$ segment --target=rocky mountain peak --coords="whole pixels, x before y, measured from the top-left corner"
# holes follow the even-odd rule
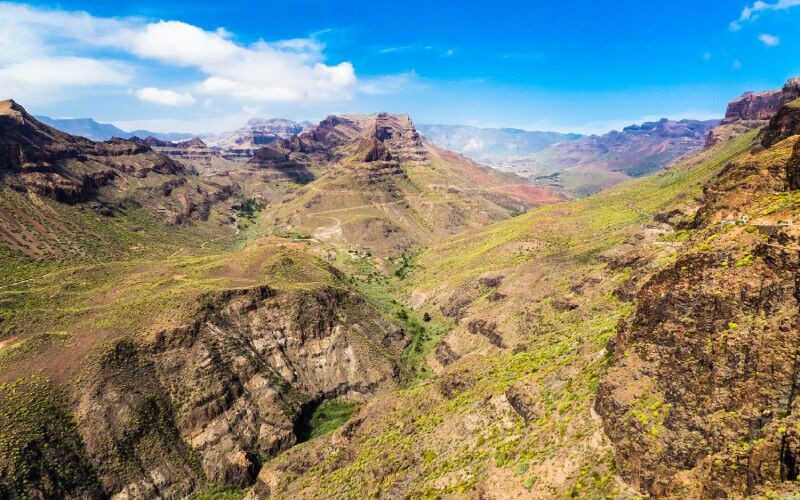
[[[194,138],[184,141],[177,143],[176,146],[183,148],[189,148],[194,147],[199,148],[203,148],[207,147],[205,143],[198,137],[194,137]]]
[[[27,114],[23,108],[12,99],[8,99],[0,101],[0,115],[7,116],[22,116],[23,114]]]
[[[425,154],[421,138],[408,114],[399,114],[379,113],[368,118],[364,128],[363,136],[370,143],[376,142],[383,145],[376,148],[372,146],[373,154],[368,156],[379,158],[388,156],[400,161],[413,161],[423,159]]]

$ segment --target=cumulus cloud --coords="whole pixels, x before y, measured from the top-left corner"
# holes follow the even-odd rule
[[[97,20],[84,13],[71,13],[41,10],[22,5],[0,3],[0,96],[35,102],[51,101],[63,97],[62,92],[67,89],[96,86],[118,86],[127,84],[134,76],[128,65],[116,59],[85,55],[81,50],[72,52],[64,49],[68,44],[86,48],[97,43],[119,28],[120,24],[117,20]]]
[[[295,39],[269,43],[262,40],[248,46],[240,45],[229,39],[229,34],[225,30],[208,31],[180,21],[161,21],[122,31],[118,39],[120,48],[126,48],[139,57],[181,67],[194,67],[207,77],[195,86],[195,93],[210,95],[226,95],[245,101],[302,102],[325,101],[348,98],[356,81],[355,70],[350,62],[328,65],[323,62],[322,45],[313,40]]]
[[[730,29],[734,31],[740,31],[742,23],[756,19],[761,11],[772,11],[785,10],[793,7],[800,6],[800,0],[779,0],[773,3],[769,3],[761,0],[757,0],[751,5],[744,7],[738,19],[731,22],[730,25]]]
[[[136,90],[136,94],[137,98],[143,101],[170,106],[180,106],[192,104],[195,102],[195,98],[189,93],[180,93],[166,89],[161,89],[154,87],[147,87]]]
[[[144,81],[136,82],[144,87],[135,93],[139,99],[171,105],[185,105],[195,102],[193,95],[220,96],[248,103],[268,102],[291,103],[310,103],[348,99],[357,88],[357,78],[353,65],[346,61],[330,64],[325,61],[323,44],[311,38],[300,38],[270,42],[262,40],[246,45],[237,43],[226,29],[207,30],[181,21],[171,20],[152,22],[139,18],[99,18],[84,12],[41,9],[18,4],[0,3],[0,71],[20,75],[14,66],[32,60],[49,60],[62,69],[71,62],[82,61],[82,66],[66,72],[81,75],[56,79],[64,87],[93,84],[126,84],[146,67],[155,63],[168,67],[194,69],[197,75],[194,81],[178,83],[192,94],[159,89]],[[7,94],[15,88],[0,78],[0,92]],[[125,76],[117,70],[121,59],[130,69]],[[98,54],[115,54],[99,58]]]
[[[773,47],[779,45],[780,41],[778,37],[770,34],[763,33],[759,35],[758,39],[767,47]]]
[[[115,86],[124,85],[130,81],[132,75],[123,65],[113,61],[105,61],[79,57],[42,57],[0,66],[0,96],[15,98],[25,102],[44,102],[58,100],[60,91],[65,88],[76,88],[108,85]]]

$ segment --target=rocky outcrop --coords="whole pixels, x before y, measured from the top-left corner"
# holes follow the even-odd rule
[[[797,238],[785,234],[754,249],[755,265],[718,272],[727,255],[706,255],[684,258],[646,283],[637,299],[638,307],[631,321],[625,324],[612,349],[614,365],[599,388],[596,409],[604,419],[606,431],[616,445],[618,459],[628,479],[641,490],[657,495],[717,497],[755,494],[759,485],[797,475],[796,469],[783,471],[787,464],[784,455],[796,455],[796,446],[785,452],[785,427],[793,429],[797,411],[793,396],[797,385],[798,294],[795,284],[798,268]]]
[[[760,143],[763,147],[767,148],[793,135],[800,133],[800,99],[796,99],[791,101],[781,108],[762,131],[760,135]]]
[[[263,462],[297,442],[296,423],[305,404],[339,396],[362,403],[375,392],[396,388],[402,375],[397,360],[408,342],[402,331],[383,318],[351,290],[332,285],[282,291],[263,286],[203,294],[183,326],[159,332],[147,338],[124,338],[112,341],[87,360],[73,395],[74,422],[61,443],[58,433],[41,428],[51,436],[38,444],[45,455],[65,448],[84,462],[69,463],[86,477],[68,477],[58,483],[38,485],[36,477],[13,487],[0,475],[0,493],[11,487],[12,496],[44,491],[56,498],[78,487],[86,487],[116,499],[185,497],[199,488],[220,484],[244,486],[252,484]],[[0,470],[9,470],[25,464],[5,463],[0,456]],[[43,461],[43,465],[62,475],[72,469],[57,470]],[[51,424],[37,421],[30,424],[32,428]],[[0,389],[0,403],[6,398],[4,385]],[[11,392],[15,397],[25,399],[24,392]],[[20,417],[29,418],[29,413],[20,412]]]
[[[361,153],[364,162],[384,161],[388,161],[392,160],[392,156],[385,144],[380,140],[373,138],[363,138],[359,146],[359,150]]]
[[[740,120],[751,121],[760,121],[769,120],[777,111],[781,105],[781,90],[772,90],[774,91],[756,92],[746,92],[740,97],[731,101],[728,105],[723,122],[725,124]]]
[[[785,106],[797,99],[800,99],[800,78],[790,78],[784,85],[781,91],[780,106]]]
[[[194,137],[194,138],[176,143],[176,146],[180,148],[205,148],[208,146],[198,137]]]
[[[27,192],[51,198],[62,203],[89,203],[93,206],[100,206],[104,215],[111,215],[115,208],[146,206],[156,214],[163,214],[168,223],[182,223],[197,218],[206,218],[212,205],[233,195],[236,191],[231,184],[196,183],[195,172],[169,157],[153,150],[151,146],[176,145],[153,138],[128,140],[115,138],[101,143],[64,133],[40,122],[31,116],[16,102],[8,100],[0,102],[0,182],[19,192]],[[187,149],[192,149],[203,142],[192,142]]]
[[[324,119],[316,126],[300,135],[299,140],[310,145],[309,149],[329,149],[339,147],[352,141],[358,137],[362,129],[357,122],[347,117],[331,115]]]
[[[740,97],[731,101],[728,105],[725,117],[719,126],[713,128],[708,134],[705,147],[709,148],[720,142],[727,140],[735,136],[765,125],[768,120],[772,119],[784,104],[784,99],[788,95],[785,89],[759,92],[746,92]],[[787,86],[790,90],[791,86],[788,81]]]
[[[800,149],[792,131],[790,102],[773,117],[757,141],[763,145],[729,163],[704,190],[703,203],[695,219],[693,235],[677,261],[649,278],[636,293],[634,314],[619,325],[619,332],[609,345],[611,366],[599,385],[595,408],[603,418],[605,431],[613,442],[623,476],[645,494],[678,498],[720,498],[758,495],[767,490],[792,490],[792,484],[780,482],[798,479],[800,448],[797,392],[800,381],[800,232],[795,225],[761,220],[748,226],[752,216],[769,217],[758,203],[799,188]]]

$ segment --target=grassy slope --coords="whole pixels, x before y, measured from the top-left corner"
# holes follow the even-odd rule
[[[186,226],[169,226],[143,209],[132,208],[109,217],[103,216],[82,205],[71,206],[33,195],[27,196],[8,189],[0,189],[0,266],[4,271],[0,281],[1,287],[71,265],[146,257],[164,257],[181,248],[198,249],[204,244],[233,233],[233,228],[221,224],[218,213],[212,212],[210,220]]]
[[[261,223],[266,231],[272,230],[275,219],[289,222],[296,234],[311,236],[342,246],[365,248],[384,255],[391,255],[417,244],[427,244],[464,230],[507,218],[512,211],[529,203],[558,201],[552,192],[529,185],[519,177],[490,170],[451,153],[428,147],[429,163],[408,162],[401,165],[404,175],[383,174],[377,182],[365,181],[363,173],[368,167],[349,156],[310,184],[300,189],[294,199],[267,209]],[[384,226],[396,229],[388,233],[381,232]]]
[[[702,185],[734,157],[742,153],[750,144],[756,132],[750,132],[739,137],[731,143],[693,156],[665,171],[645,178],[626,182],[589,198],[568,203],[544,206],[509,221],[498,223],[486,229],[458,236],[422,253],[418,261],[424,271],[416,273],[413,279],[406,284],[407,289],[428,289],[440,286],[443,279],[453,287],[486,271],[511,269],[528,260],[552,255],[569,256],[580,263],[620,243],[637,229],[637,224],[650,220],[650,215],[672,206],[684,203],[701,194]],[[506,251],[513,243],[533,241],[542,244],[530,251]]]
[[[312,467],[304,478],[285,487],[327,494],[360,496],[365,492],[385,492],[402,483],[411,493],[435,495],[495,486],[524,492],[614,491],[612,457],[589,410],[596,381],[606,362],[598,355],[629,307],[606,292],[627,278],[627,269],[607,273],[594,257],[621,244],[658,210],[692,201],[703,183],[750,143],[751,133],[658,175],[626,183],[586,200],[541,208],[482,230],[475,230],[398,261],[379,261],[338,254],[338,266],[357,276],[352,281],[383,313],[412,332],[414,340],[407,354],[407,363],[425,379],[431,376],[423,360],[442,335],[455,343],[467,338],[468,355],[437,378],[381,398],[356,413],[367,417],[345,462],[334,448],[330,459]],[[76,208],[52,205],[60,220],[72,223],[74,232],[89,236],[84,243],[65,228],[59,239],[78,241],[85,253],[68,251],[60,262],[53,254],[33,258],[7,252],[0,262],[10,268],[11,283],[37,275],[33,281],[0,289],[0,364],[3,381],[41,369],[54,378],[69,377],[84,353],[113,336],[151,332],[182,320],[172,312],[205,292],[265,283],[275,287],[316,286],[333,278],[320,262],[294,247],[253,244],[241,250],[260,230],[251,223],[236,239],[224,238],[232,229],[201,225],[198,236],[161,225],[132,212],[107,220]],[[454,290],[469,285],[486,272],[502,272],[508,299],[498,304],[487,301],[488,290],[472,302],[469,318],[497,319],[501,333],[518,347],[502,352],[473,341],[463,322],[456,327],[435,308]],[[526,424],[502,400],[512,386],[541,402],[536,419]],[[556,310],[551,301],[586,276],[596,276],[600,283],[577,299],[577,310]],[[292,458],[306,453],[310,445],[300,445],[269,466],[291,468]],[[394,297],[412,299],[416,293],[426,300],[416,311],[404,306]],[[313,446],[330,446],[329,438],[319,438]],[[433,315],[431,323],[421,319],[423,310]],[[223,245],[242,251],[218,253]],[[565,463],[563,476],[553,471]]]
[[[361,498],[366,494],[385,495],[400,491],[415,497],[467,494],[549,497],[555,495],[626,494],[626,485],[618,483],[612,451],[591,408],[599,375],[605,370],[604,344],[614,335],[616,323],[630,312],[630,304],[622,302],[609,293],[630,277],[630,268],[608,269],[596,257],[617,247],[635,233],[659,211],[691,203],[703,185],[731,159],[749,148],[754,132],[691,158],[663,173],[632,181],[584,200],[540,208],[522,216],[453,239],[422,252],[409,279],[388,284],[409,297],[424,295],[423,310],[443,301],[451,291],[469,285],[486,272],[504,273],[502,290],[509,298],[499,303],[488,302],[485,293],[472,302],[467,318],[445,337],[445,342],[469,346],[463,358],[448,367],[438,378],[372,401],[357,413],[361,422],[346,444],[324,438],[313,445],[300,445],[268,464],[261,477],[274,478],[281,495],[292,496]],[[499,351],[464,330],[470,319],[496,319],[499,330],[514,348]],[[668,246],[648,245],[642,250],[652,256],[652,266],[673,258]],[[527,422],[508,405],[508,398],[519,393],[532,411]],[[555,300],[569,295],[576,308],[554,307]],[[574,285],[581,285],[581,292],[571,292]],[[329,457],[317,464],[321,452]]]
[[[84,264],[61,268],[31,282],[0,290],[0,316],[7,345],[0,349],[0,379],[8,380],[43,369],[46,375],[61,378],[73,373],[84,355],[100,342],[127,335],[146,335],[161,329],[179,325],[191,311],[191,307],[204,293],[266,284],[276,289],[305,288],[335,284],[335,278],[321,261],[293,247],[263,243],[239,252],[189,256],[180,255],[156,260],[142,258],[94,264]]]

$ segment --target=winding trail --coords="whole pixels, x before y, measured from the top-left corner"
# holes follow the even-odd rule
[[[10,288],[15,286],[33,281],[37,279],[43,278],[55,273],[51,272],[41,275],[37,276],[13,283],[1,286],[0,285],[0,289]]]
[[[201,244],[200,249],[205,249],[207,244],[218,241],[224,238],[233,237],[238,235],[241,233],[241,229],[239,228],[238,223],[239,218],[234,214],[233,217],[232,227],[234,228],[235,232],[231,235],[223,235],[213,239],[205,241]],[[179,249],[173,256],[178,253],[178,252],[183,249]]]
[[[319,240],[326,240],[342,235],[342,222],[340,218],[324,215],[368,208],[384,208],[394,204],[406,203],[406,200],[397,200],[397,201],[368,204],[326,210],[305,214],[305,218],[312,218],[323,219],[333,221],[333,225],[318,228],[314,234],[314,237]]]

